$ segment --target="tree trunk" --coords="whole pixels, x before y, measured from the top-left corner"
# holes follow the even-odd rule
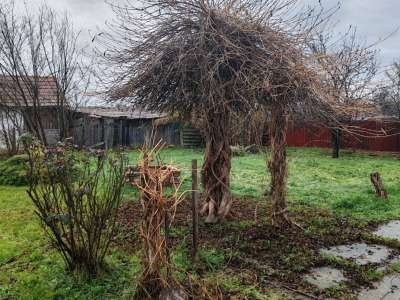
[[[278,226],[283,226],[290,223],[287,218],[286,213],[287,206],[286,201],[287,168],[286,151],[286,141],[287,117],[284,109],[280,106],[274,106],[271,112],[270,136],[271,144],[271,159],[268,165],[268,167],[271,173],[271,214],[272,224]]]
[[[18,148],[17,144],[18,144],[16,132],[15,128],[11,128],[10,131],[10,143],[11,141],[10,154],[13,155],[14,155],[18,153]]]
[[[214,223],[226,217],[230,210],[232,202],[230,190],[231,150],[229,140],[229,127],[230,115],[227,111],[220,113],[210,111],[207,116],[207,122],[205,132],[205,138],[206,146],[203,166],[201,174],[205,197],[205,203],[201,211],[202,215],[207,213],[206,223]]]
[[[335,128],[331,130],[332,140],[332,158],[339,158],[340,147],[341,135],[341,130],[337,128]]]

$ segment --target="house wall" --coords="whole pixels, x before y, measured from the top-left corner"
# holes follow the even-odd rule
[[[57,116],[55,108],[48,108],[44,107],[40,109],[39,116],[41,120],[46,137],[47,142],[50,144],[54,144],[58,142],[60,135],[60,131],[57,125]],[[14,112],[14,117],[16,121],[20,124],[16,130],[17,138],[19,133],[27,132],[27,128],[26,123],[23,117],[22,112]],[[14,123],[8,120],[6,114],[0,110],[0,130],[7,129],[11,128]],[[0,136],[0,148],[5,146]],[[33,111],[31,108],[27,113],[32,115],[33,119]]]
[[[17,112],[10,112],[6,113],[6,111],[0,109],[0,149],[5,149],[6,147],[5,139],[5,135],[11,135],[17,140],[21,132],[21,128],[23,124],[23,119],[21,114]]]
[[[60,129],[58,125],[57,114],[57,110],[53,107],[40,107],[39,112],[39,117],[41,121],[45,134],[47,143],[50,145],[53,145],[57,143],[60,139]],[[34,113],[34,111],[31,107],[27,112],[33,120],[35,118]],[[24,131],[27,131],[27,127],[24,123]]]

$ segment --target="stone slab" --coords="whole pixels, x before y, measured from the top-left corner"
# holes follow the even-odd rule
[[[376,283],[373,289],[365,289],[360,292],[358,296],[358,300],[380,300],[378,299],[387,300],[400,300],[400,274],[395,274],[393,275],[389,275],[384,277],[380,282]]]
[[[376,235],[381,237],[386,238],[396,239],[400,241],[400,221],[398,220],[396,221],[392,221],[386,224],[379,227],[374,233]]]
[[[334,256],[339,257],[345,259],[354,259],[357,264],[364,265],[371,263],[379,263],[383,262],[389,258],[391,251],[391,249],[387,247],[379,245],[368,245],[364,243],[355,243],[355,244],[336,246],[325,249],[321,249],[320,252],[322,254]]]
[[[305,281],[319,288],[320,289],[325,289],[329,288],[334,287],[345,281],[346,279],[341,271],[337,269],[329,267],[319,267],[321,268],[317,268],[311,269],[311,270],[310,274],[306,275],[304,278]]]

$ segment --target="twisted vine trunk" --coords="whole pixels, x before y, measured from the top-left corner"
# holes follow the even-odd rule
[[[207,127],[205,131],[205,136],[206,146],[203,166],[202,169],[202,184],[204,189],[205,199],[205,203],[200,212],[207,215],[205,222],[214,223],[221,219],[225,218],[229,212],[232,204],[232,200],[230,192],[230,182],[231,156],[229,133],[230,117],[229,112],[218,113],[213,111],[208,113],[207,118]]]
[[[271,196],[272,202],[271,209],[271,214],[272,224],[278,226],[283,226],[290,223],[286,215],[287,206],[286,199],[287,170],[286,145],[287,115],[286,117],[285,110],[280,106],[274,106],[271,112],[271,123],[269,127],[271,143],[271,159],[269,163],[269,167],[271,174]]]
[[[161,177],[158,171],[151,173],[149,165],[150,158],[145,153],[140,171],[141,173],[141,199],[144,210],[144,213],[141,224],[141,233],[143,240],[143,272],[140,284],[134,296],[134,299],[155,299],[166,285],[166,280],[164,280],[163,268],[166,264],[164,255],[165,243],[165,237],[161,232],[165,214],[164,212],[165,208],[163,196],[163,189]]]
[[[163,288],[164,288],[162,271],[163,261],[163,251],[160,249],[164,249],[165,239],[161,233],[162,225],[164,220],[163,209],[154,201],[153,196],[147,192],[143,192],[143,203],[145,203],[145,207],[143,219],[141,227],[141,232],[144,237],[143,250],[144,257],[143,272],[143,276],[141,279],[141,283],[143,291],[137,292],[136,297],[138,299],[143,299],[144,295],[148,293],[153,296],[158,295]]]

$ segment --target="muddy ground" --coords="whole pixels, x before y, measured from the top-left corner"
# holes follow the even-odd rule
[[[400,243],[377,238],[370,233],[380,224],[339,217],[330,211],[303,204],[290,204],[289,218],[298,225],[287,228],[277,228],[271,225],[268,214],[267,200],[243,199],[235,199],[229,218],[217,224],[205,224],[201,221],[199,229],[200,235],[199,244],[202,249],[214,249],[223,254],[224,264],[217,269],[208,267],[207,262],[198,259],[195,263],[189,262],[189,267],[183,271],[186,276],[180,281],[194,295],[193,299],[252,299],[238,291],[233,292],[218,284],[210,283],[202,279],[210,276],[214,271],[238,277],[243,286],[257,286],[260,292],[277,289],[286,297],[304,299],[324,299],[330,297],[337,299],[353,299],[361,288],[367,287],[382,277],[376,270],[378,266],[373,264],[361,266],[349,261],[333,259],[320,255],[319,250],[331,246],[360,242],[379,244],[390,246],[394,249],[391,256],[400,255]],[[127,251],[141,248],[141,241],[139,232],[142,209],[139,201],[125,201],[119,211],[118,218],[118,234],[114,243]],[[185,199],[178,207],[171,229],[171,243],[174,251],[191,251],[191,210],[190,199]],[[345,285],[322,291],[302,280],[309,270],[320,266],[331,266],[341,269],[348,280]]]

